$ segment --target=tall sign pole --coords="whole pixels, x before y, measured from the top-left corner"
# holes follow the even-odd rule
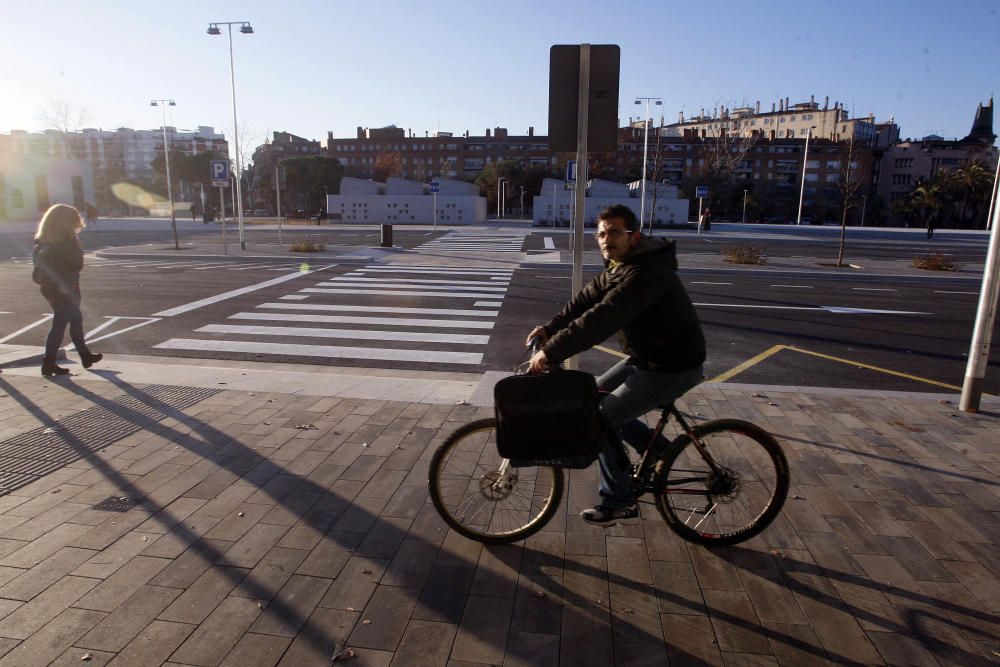
[[[963,412],[978,412],[988,362],[992,331],[997,313],[998,297],[1000,293],[1000,225],[998,221],[1000,206],[994,206],[993,214],[991,222],[992,226],[986,262],[984,269],[980,296],[970,349],[969,356],[959,407]]]

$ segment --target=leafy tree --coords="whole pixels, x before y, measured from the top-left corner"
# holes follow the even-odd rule
[[[372,179],[379,182],[385,182],[390,177],[399,176],[402,172],[402,157],[400,153],[396,151],[390,152],[382,152],[377,154],[374,168],[372,174]]]
[[[959,223],[964,226],[968,220],[975,227],[979,212],[987,203],[992,193],[993,177],[981,163],[970,162],[949,173],[947,188],[955,199],[961,202],[961,209],[958,217]]]
[[[285,159],[282,163],[285,170],[286,191],[288,196],[288,205],[289,209],[300,208],[307,210],[316,210],[325,206],[325,195],[339,193],[341,180],[344,175],[344,168],[339,160],[320,156]]]

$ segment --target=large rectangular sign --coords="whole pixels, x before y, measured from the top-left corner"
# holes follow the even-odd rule
[[[618,135],[618,112],[620,61],[620,49],[618,45],[590,45],[590,69],[588,121],[588,152],[610,152],[616,150]],[[577,130],[580,65],[580,45],[554,45],[550,50],[549,107],[548,128],[549,148],[554,151],[573,152],[577,150]]]
[[[214,187],[225,187],[229,185],[229,160],[212,160],[210,163],[210,174]]]

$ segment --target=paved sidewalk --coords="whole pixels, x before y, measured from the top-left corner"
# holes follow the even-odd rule
[[[491,411],[430,390],[418,401],[343,396],[343,387],[297,395],[273,385],[178,385],[183,368],[143,383],[138,360],[107,360],[101,371],[52,382],[12,368],[0,375],[0,558],[0,665],[329,665],[337,647],[355,651],[348,664],[409,666],[779,664],[976,665],[999,661],[1000,642],[1000,403],[990,398],[979,415],[957,413],[954,397],[705,384],[687,396],[685,408],[703,417],[730,416],[754,420],[777,435],[790,459],[794,485],[783,514],[765,534],[738,547],[709,550],[684,543],[670,533],[651,504],[643,504],[640,525],[602,529],[585,524],[574,515],[595,500],[595,470],[573,471],[562,511],[544,531],[522,544],[486,548],[448,531],[426,496],[428,457],[452,428]],[[426,376],[427,385],[457,381]]]

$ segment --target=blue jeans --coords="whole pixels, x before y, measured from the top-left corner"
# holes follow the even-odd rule
[[[45,293],[45,297],[49,302],[54,314],[49,332],[46,339],[45,350],[45,361],[55,363],[59,348],[62,344],[66,329],[68,325],[72,342],[80,356],[85,358],[90,356],[90,352],[86,344],[84,336],[79,292],[74,290],[71,294],[51,293]]]
[[[671,403],[703,380],[703,370],[701,365],[685,371],[674,373],[640,369],[621,360],[597,379],[597,384],[601,389],[613,391],[602,400],[602,410],[608,422],[618,436],[641,454],[651,438],[652,429],[638,418],[661,405]],[[628,507],[636,502],[626,452],[617,438],[611,437],[598,457],[600,476],[599,492],[604,506],[612,508]]]

